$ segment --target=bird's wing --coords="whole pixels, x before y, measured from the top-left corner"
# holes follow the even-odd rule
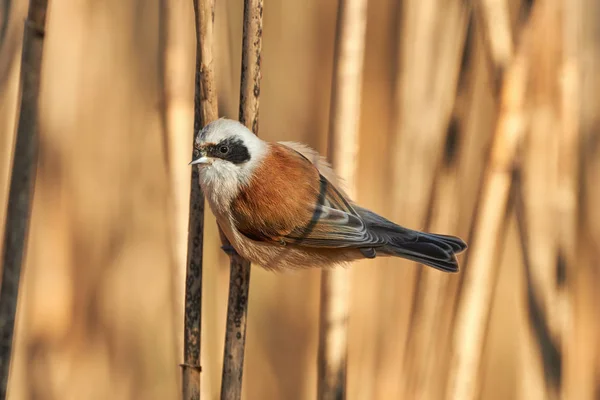
[[[384,245],[386,239],[375,235],[369,231],[365,223],[341,191],[325,177],[305,155],[283,144],[278,144],[272,148],[271,155],[268,165],[276,165],[277,168],[267,171],[258,170],[254,174],[260,177],[256,182],[271,182],[270,186],[257,183],[254,188],[250,187],[233,205],[234,222],[238,231],[253,240],[269,242],[286,243],[309,247],[336,248],[366,248]]]
[[[284,236],[284,241],[308,247],[340,248],[351,247],[355,248],[376,246],[385,244],[385,240],[374,235],[370,232],[361,217],[343,195],[324,176],[320,175],[321,192],[316,203],[306,205],[312,212],[312,216],[304,226],[296,226],[291,232]]]

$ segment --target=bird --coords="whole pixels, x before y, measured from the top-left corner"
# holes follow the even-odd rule
[[[199,131],[194,141],[193,160],[188,164],[198,168],[200,186],[220,228],[230,243],[223,248],[226,252],[234,252],[253,263],[272,271],[315,267],[329,268],[348,264],[353,261],[378,257],[398,257],[414,261],[445,272],[456,273],[459,269],[456,256],[468,247],[460,237],[418,231],[401,226],[352,201],[342,187],[342,182],[325,158],[312,148],[297,142],[267,142],[252,133],[246,126],[232,119],[220,118],[209,123]]]

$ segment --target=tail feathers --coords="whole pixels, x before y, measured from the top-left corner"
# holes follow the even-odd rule
[[[462,239],[452,236],[422,232],[402,227],[367,209],[354,205],[355,208],[369,229],[372,234],[385,239],[386,246],[376,248],[377,253],[409,259],[446,272],[457,272],[459,267],[455,256],[466,249],[467,245]],[[373,250],[366,249],[363,253],[366,257],[374,255],[366,250]]]
[[[416,234],[413,240],[407,241],[405,237],[395,238],[391,238],[387,245],[380,250],[387,254],[401,257],[415,261],[446,272],[458,272],[458,263],[455,254],[461,252],[467,248],[466,244],[459,238],[451,236],[419,232],[415,232]]]
[[[427,233],[419,233],[421,239],[426,239],[430,241],[440,245],[449,246],[452,252],[459,253],[466,250],[467,246],[465,242],[461,239],[457,237],[453,236],[437,234]]]

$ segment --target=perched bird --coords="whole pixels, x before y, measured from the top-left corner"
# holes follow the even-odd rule
[[[406,258],[446,272],[458,272],[456,255],[468,247],[459,237],[421,232],[400,226],[352,202],[339,186],[338,180],[328,163],[313,150],[301,144],[289,142],[268,143],[262,140],[237,121],[222,118],[208,124],[199,133],[195,141],[194,159],[189,164],[199,166],[200,184],[220,227],[236,252],[243,257],[267,269],[278,270],[287,268],[328,267],[363,258],[374,258],[378,256],[392,256]]]

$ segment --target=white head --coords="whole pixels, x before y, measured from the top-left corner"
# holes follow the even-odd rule
[[[200,172],[200,183],[213,205],[227,207],[229,203],[237,194],[241,186],[247,184],[250,180],[253,172],[268,150],[267,143],[261,140],[242,124],[236,121],[222,118],[207,124],[198,134],[195,141],[194,160],[189,164],[197,164]]]

